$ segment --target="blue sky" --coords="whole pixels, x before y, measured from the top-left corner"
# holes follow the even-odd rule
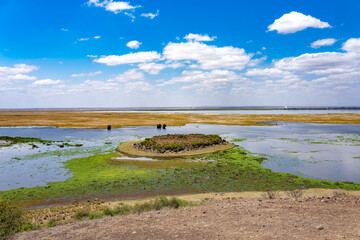
[[[360,106],[360,2],[355,0],[333,1],[267,1],[263,0],[243,1],[227,0],[219,1],[173,1],[61,0],[0,0],[0,108],[98,107],[247,106],[251,105],[286,106],[302,105],[313,106]]]

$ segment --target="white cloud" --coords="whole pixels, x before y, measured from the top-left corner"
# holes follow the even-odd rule
[[[110,0],[110,2],[109,2],[105,5],[105,9],[112,12],[117,13],[118,13],[124,10],[131,10],[142,6],[133,6],[128,2],[115,2]]]
[[[174,61],[188,60],[197,62],[200,68],[205,69],[211,69],[222,68],[242,70],[249,62],[251,58],[251,55],[246,54],[244,50],[239,48],[231,47],[220,47],[208,45],[198,42],[174,43],[170,42],[164,49],[163,54],[166,59]]]
[[[355,52],[360,53],[360,38],[352,38],[348,40],[343,44],[343,45],[342,49],[348,52]]]
[[[319,48],[323,46],[332,46],[337,40],[333,38],[326,38],[328,39],[323,39],[315,41],[312,44],[311,42],[311,47],[314,48]]]
[[[156,13],[142,13],[141,16],[144,17],[151,19],[153,19],[159,15],[159,11],[158,9]]]
[[[124,88],[125,92],[129,92],[127,93],[134,92],[144,92],[153,90],[154,88],[150,83],[143,81],[138,81],[136,82],[129,82],[125,83]]]
[[[253,59],[249,62],[248,66],[251,67],[257,66],[258,65],[265,61],[267,58],[267,56],[265,56],[260,58],[254,59]]]
[[[37,78],[33,76],[30,76],[21,74],[17,74],[15,75],[10,75],[9,74],[8,79],[12,80],[23,81],[36,80]]]
[[[100,39],[102,37],[100,36],[95,36],[92,38],[96,39]]]
[[[87,57],[93,58],[97,58],[99,56],[97,55],[87,55]]]
[[[33,65],[19,64],[15,64],[13,68],[9,67],[0,67],[0,76],[3,75],[13,75],[20,74],[29,73],[33,71],[38,69],[38,67]]]
[[[143,52],[131,53],[123,55],[117,56],[119,55],[113,55],[102,57],[98,59],[92,60],[95,62],[106,64],[106,65],[111,66],[123,64],[137,63],[148,62],[156,60],[159,60],[161,57],[161,55],[155,51],[151,51],[147,52]]]
[[[61,31],[67,31],[65,32],[69,31],[69,30],[65,28],[61,28]]]
[[[97,7],[102,7],[106,9],[108,11],[110,11],[116,14],[122,11],[131,10],[141,7],[140,5],[134,6],[130,5],[130,2],[117,1],[109,0],[99,1],[101,0],[90,0],[87,2],[88,6],[89,6],[93,5]]]
[[[216,36],[212,37],[207,36],[209,35],[205,35],[197,34],[190,33],[183,38],[187,40],[188,41],[195,41],[199,42],[208,41],[212,41],[216,39],[217,38]]]
[[[84,77],[95,76],[103,73],[102,71],[98,71],[96,72],[84,73],[76,74],[72,74],[71,77]]]
[[[50,86],[57,85],[63,83],[63,81],[59,80],[45,79],[43,80],[39,80],[35,81],[32,85],[37,86]]]
[[[159,72],[167,67],[166,64],[159,64],[151,62],[149,63],[143,63],[139,65],[139,69],[140,69],[150,74],[159,74]]]
[[[132,19],[132,22],[134,22],[135,16],[131,13],[125,12],[124,14]]]
[[[16,64],[12,66],[14,67],[0,67],[0,84],[7,84],[13,82],[18,82],[32,80],[36,80],[36,77],[32,76],[24,75],[25,74],[30,73],[38,69],[38,67],[37,66],[22,64]]]
[[[274,31],[275,29],[278,33],[285,34],[294,33],[305,29],[310,27],[315,28],[328,28],[332,27],[326,22],[323,22],[309,15],[305,15],[301,13],[293,11],[292,12],[285,14],[281,17],[280,18],[275,20],[273,24],[269,25],[268,28],[269,31]]]
[[[132,49],[138,49],[142,43],[136,40],[132,40],[134,41],[130,41],[125,45],[128,47]]]
[[[78,41],[87,41],[91,38],[79,38]]]
[[[115,83],[100,81],[95,81],[87,80],[78,86],[78,87],[86,90],[86,92],[93,91],[114,91],[119,90],[119,84]]]
[[[254,69],[248,70],[245,74],[245,75],[253,77],[266,78],[282,78],[292,76],[292,73],[278,69],[274,68],[267,68],[263,69]]]
[[[127,71],[121,74],[120,74],[109,80],[111,83],[112,81],[123,82],[140,81],[145,79],[144,74],[141,72],[139,72],[135,69],[131,69]]]
[[[316,71],[322,71],[336,68],[340,68],[344,70],[351,71],[359,67],[360,56],[356,54],[335,52],[321,52],[323,53],[303,54],[297,57],[292,57],[284,58],[274,63],[276,68],[291,71],[297,71],[303,74],[307,74],[316,73]]]
[[[217,89],[224,89],[231,84],[238,84],[243,83],[248,80],[239,75],[232,71],[226,70],[214,70],[209,72],[197,71],[190,71],[184,70],[180,77],[176,77],[157,85],[159,86],[165,86],[170,84],[174,84],[178,83],[183,85],[180,89],[193,89],[199,92],[207,91]]]

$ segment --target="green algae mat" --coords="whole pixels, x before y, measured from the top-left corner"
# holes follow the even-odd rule
[[[7,199],[13,201],[18,201],[27,206],[39,204],[62,203],[68,203],[75,200],[80,200],[88,198],[104,198],[113,196],[117,198],[128,198],[135,195],[139,197],[159,195],[163,193],[178,194],[185,193],[246,191],[282,190],[314,188],[328,188],[337,189],[360,190],[360,184],[348,182],[334,182],[310,179],[286,173],[274,172],[260,165],[263,157],[249,152],[240,147],[236,147],[232,149],[201,155],[184,157],[176,159],[151,161],[145,160],[127,159],[123,156],[121,160],[112,161],[119,156],[119,152],[112,152],[105,154],[97,154],[93,156],[69,160],[63,165],[72,173],[72,177],[63,182],[51,182],[45,187],[23,188],[0,192],[0,198]]]

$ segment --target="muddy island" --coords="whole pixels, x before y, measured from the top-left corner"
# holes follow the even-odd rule
[[[229,149],[235,146],[234,144],[228,142],[217,135],[193,134],[168,134],[170,135],[155,136],[151,138],[146,138],[145,140],[126,142],[121,144],[118,149],[119,151],[130,155],[141,156],[171,156],[192,155],[201,154],[224,150]]]

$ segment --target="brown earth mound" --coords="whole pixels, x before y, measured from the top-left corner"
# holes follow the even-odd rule
[[[147,138],[143,141],[139,143],[134,144],[134,147],[142,151],[157,153],[167,153],[165,152],[171,153],[171,152],[175,153],[183,151],[192,151],[200,149],[214,146],[219,145],[224,145],[229,144],[218,135],[191,134],[176,134],[170,135],[155,136],[151,138]]]

